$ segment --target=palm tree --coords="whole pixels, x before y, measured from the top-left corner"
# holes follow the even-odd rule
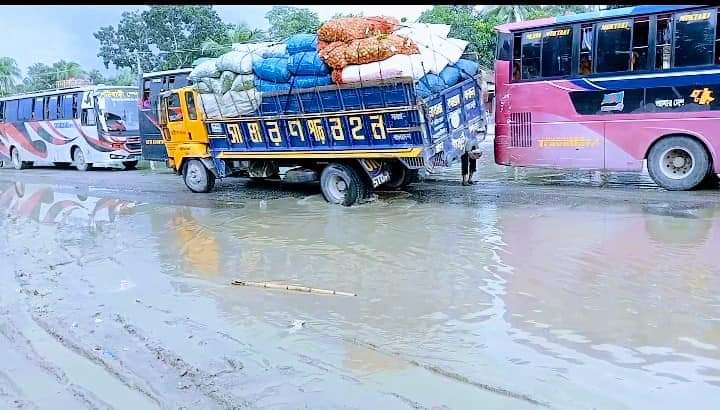
[[[481,13],[482,17],[495,18],[501,23],[516,22],[526,20],[529,14],[541,7],[537,5],[492,5],[484,8]]]
[[[21,78],[21,73],[16,61],[12,58],[8,57],[0,57],[0,95],[11,93],[16,85],[16,81]]]
[[[231,44],[238,43],[244,43],[265,40],[266,36],[262,30],[256,29],[250,29],[246,24],[242,23],[237,25],[230,25],[221,38],[217,40],[211,38],[202,43],[201,48],[201,55],[209,57],[217,57],[232,50]]]
[[[80,78],[85,77],[86,73],[77,62],[71,61],[60,60],[52,65],[52,69],[56,72],[56,80],[64,80],[74,78]]]

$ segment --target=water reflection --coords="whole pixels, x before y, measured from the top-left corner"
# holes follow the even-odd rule
[[[381,380],[425,364],[462,377],[540,399],[560,408],[576,408],[578,400],[601,409],[658,405],[702,404],[703,398],[720,393],[720,281],[716,251],[720,243],[720,209],[663,205],[584,206],[486,205],[477,208],[417,202],[398,196],[350,209],[326,205],[319,196],[301,199],[248,200],[238,206],[212,209],[158,205],[135,207],[121,201],[57,193],[46,187],[13,184],[0,187],[0,208],[9,213],[64,224],[114,223],[128,245],[121,260],[130,260],[133,254],[147,251],[163,273],[179,278],[194,276],[221,285],[206,290],[226,313],[228,321],[241,326],[251,317],[279,325],[303,319],[309,326],[296,334],[279,333],[273,338],[294,345],[321,343],[326,357],[336,357],[339,366],[362,378]],[[232,279],[277,281],[358,293],[356,298],[318,296],[226,286]],[[451,390],[435,384],[433,395],[448,395]],[[103,236],[88,236],[87,241],[103,241]],[[458,381],[440,377],[446,383]]]
[[[54,187],[20,182],[0,184],[0,209],[7,214],[26,218],[46,224],[69,224],[94,228],[107,224],[113,224],[119,216],[132,214],[136,203],[112,198],[102,198],[90,197],[80,194],[72,194],[55,191]]]

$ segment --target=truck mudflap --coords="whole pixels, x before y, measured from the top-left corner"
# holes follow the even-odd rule
[[[423,151],[423,156],[425,168],[428,172],[432,172],[436,167],[447,167],[459,161],[464,153],[477,149],[486,137],[486,132],[483,121],[478,119],[471,124],[439,139]]]
[[[358,159],[358,161],[361,166],[365,171],[370,178],[372,182],[374,189],[381,185],[389,181],[390,177],[389,172],[385,169],[383,161],[370,159]]]

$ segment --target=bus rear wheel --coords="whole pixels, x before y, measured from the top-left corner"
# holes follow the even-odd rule
[[[708,174],[710,163],[709,156],[703,144],[692,138],[682,136],[664,137],[652,147],[648,156],[648,171],[654,182],[663,188],[673,191],[691,190],[699,186]]]
[[[92,164],[87,163],[83,152],[79,147],[75,147],[72,152],[72,159],[75,166],[78,171],[87,171],[92,170]]]
[[[213,173],[205,167],[205,165],[200,160],[194,159],[190,159],[184,169],[183,178],[186,185],[192,192],[199,193],[206,193],[211,191],[215,184],[215,177]]]
[[[20,152],[17,148],[13,147],[11,149],[11,160],[13,167],[17,170],[21,170],[26,169],[32,167],[33,163],[32,161],[22,161],[21,157]]]
[[[137,165],[138,165],[138,161],[124,161],[122,163],[125,170],[132,170],[136,169]]]
[[[320,177],[320,183],[323,196],[327,202],[347,206],[351,206],[367,195],[368,188],[365,182],[358,173],[355,168],[343,163],[331,163],[324,168]]]

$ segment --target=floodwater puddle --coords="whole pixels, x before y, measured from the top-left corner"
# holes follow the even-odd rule
[[[0,187],[0,213],[69,228],[81,226],[102,226],[105,236],[90,231],[82,238],[98,257],[111,250],[120,261],[142,252],[146,271],[167,275],[183,284],[180,291],[197,292],[196,279],[213,284],[202,291],[220,307],[227,322],[239,327],[250,317],[286,328],[299,319],[305,323],[295,331],[266,336],[285,348],[323,356],[329,363],[372,385],[404,390],[402,395],[459,408],[472,403],[473,392],[515,397],[522,404],[567,408],[703,407],[720,395],[720,268],[716,252],[720,247],[720,207],[690,207],[682,205],[611,205],[553,206],[488,204],[476,207],[416,202],[403,195],[385,197],[374,203],[349,209],[328,205],[320,198],[263,200],[247,200],[237,205],[215,208],[182,207],[171,204],[142,204],[105,198],[69,198],[50,187],[18,183]],[[232,280],[265,281],[357,293],[356,297],[318,295],[229,285]],[[417,384],[400,388],[401,380],[417,376]],[[108,244],[119,239],[124,243],[120,251]]]

